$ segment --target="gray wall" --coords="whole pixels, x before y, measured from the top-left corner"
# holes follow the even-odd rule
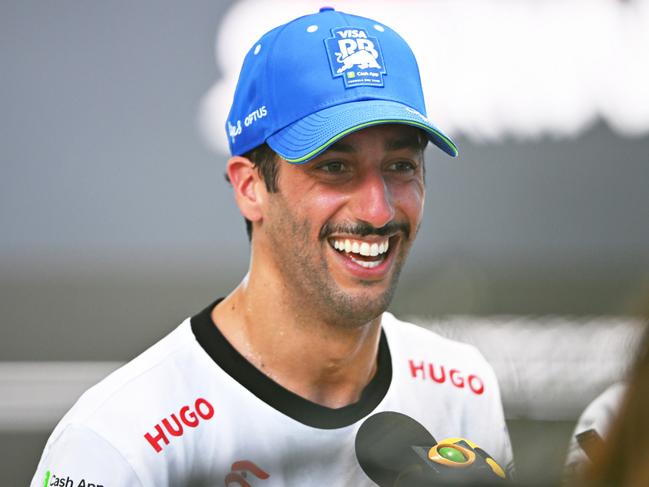
[[[0,278],[0,360],[127,360],[173,328],[180,320],[231,289],[246,270],[248,249],[242,222],[222,175],[226,156],[207,151],[198,134],[196,116],[200,98],[218,76],[213,57],[214,34],[230,1],[195,1],[188,5],[170,1],[47,2],[6,0],[0,3]],[[393,306],[395,312],[426,316],[453,314],[637,314],[646,309],[649,292],[649,191],[649,136],[624,140],[600,123],[575,140],[506,141],[494,145],[459,139],[461,157],[455,161],[429,150],[426,219]],[[3,470],[22,484],[33,468],[46,433],[3,433],[2,448]],[[515,446],[529,433],[544,431],[536,422],[528,425],[514,422]],[[557,444],[569,435],[570,423],[556,423],[549,443]],[[536,468],[532,455],[521,447],[521,458],[531,458],[529,470]]]

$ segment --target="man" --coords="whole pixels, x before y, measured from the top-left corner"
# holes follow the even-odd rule
[[[226,170],[238,206],[246,221],[251,243],[250,272],[236,289],[181,325],[165,339],[85,393],[52,434],[31,485],[125,485],[134,486],[203,485],[277,486],[284,485],[372,485],[380,476],[366,458],[384,452],[387,464],[400,457],[403,447],[390,454],[394,439],[414,430],[431,448],[438,439],[465,437],[491,453],[490,471],[504,475],[500,467],[512,459],[495,375],[473,347],[447,340],[386,314],[402,266],[421,222],[425,194],[423,150],[429,140],[451,156],[458,154],[454,143],[427,120],[416,61],[407,44],[385,24],[323,8],[319,13],[296,19],[265,34],[246,55],[226,127],[232,153]],[[475,460],[466,441],[461,448],[448,447],[440,455],[460,455],[458,462],[469,464]],[[385,419],[386,427],[377,431],[367,417]],[[401,465],[386,468],[402,476]]]

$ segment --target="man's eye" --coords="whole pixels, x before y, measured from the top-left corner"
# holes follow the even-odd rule
[[[389,170],[397,172],[412,172],[416,170],[417,166],[416,164],[410,161],[405,160],[403,161],[398,161],[393,163],[389,166]]]
[[[337,161],[333,161],[321,165],[319,168],[321,170],[328,173],[339,173],[344,172],[346,168],[344,163]]]

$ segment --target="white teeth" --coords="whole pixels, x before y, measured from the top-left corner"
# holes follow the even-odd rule
[[[362,255],[368,257],[375,257],[387,252],[389,247],[389,240],[379,243],[371,243],[346,239],[344,240],[334,240],[333,245],[336,250],[343,251],[347,253],[353,253]]]
[[[373,243],[370,247],[370,255],[373,256],[377,256],[379,253],[379,246],[377,243]]]
[[[352,257],[351,256],[351,260],[362,267],[370,269],[378,266],[381,262],[382,261],[366,261],[358,260]]]

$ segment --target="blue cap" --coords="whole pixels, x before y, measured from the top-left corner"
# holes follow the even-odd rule
[[[292,163],[305,163],[327,149],[330,145],[354,131],[375,125],[391,123],[411,125],[423,129],[431,142],[454,158],[458,153],[455,143],[428,120],[417,63],[409,46],[398,34],[384,24],[362,17],[335,11],[327,6],[318,13],[301,17],[268,32],[250,49],[245,58],[226,125],[226,130],[232,155],[242,155],[265,142],[284,159]]]

